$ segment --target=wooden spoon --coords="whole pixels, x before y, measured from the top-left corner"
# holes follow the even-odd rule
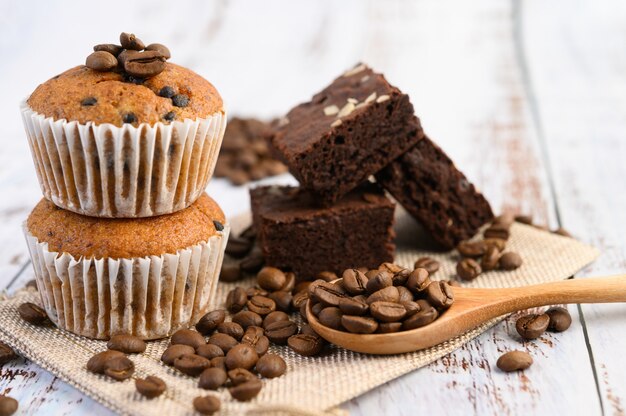
[[[321,337],[334,344],[356,352],[375,354],[396,354],[426,349],[458,336],[493,318],[528,308],[557,304],[584,303],[603,303],[626,302],[626,274],[612,277],[576,279],[515,288],[495,289],[452,287],[454,295],[454,304],[431,324],[417,329],[386,334],[356,334],[335,330],[322,325],[312,312],[310,303],[307,304],[306,314],[309,324]]]

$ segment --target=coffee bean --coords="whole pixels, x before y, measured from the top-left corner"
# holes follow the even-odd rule
[[[389,286],[371,294],[366,300],[366,304],[370,305],[374,302],[378,301],[397,302],[399,301],[399,292],[396,286]]]
[[[164,45],[157,43],[153,43],[145,47],[146,52],[147,51],[155,51],[160,53],[165,59],[169,59],[171,58],[171,54],[169,49]]]
[[[436,282],[432,282],[428,287],[426,291],[426,298],[430,304],[434,307],[438,309],[447,309],[453,304],[454,300],[454,296],[452,290],[450,286],[447,282],[441,281]]]
[[[227,310],[232,314],[234,314],[240,311],[245,307],[248,300],[247,292],[243,288],[238,286],[230,291],[227,295],[226,301],[225,305]]]
[[[163,115],[163,119],[166,121],[170,122],[176,119],[176,114],[174,111],[170,111]]]
[[[506,240],[501,239],[497,238],[488,238],[483,240],[487,247],[492,246],[497,247],[498,251],[503,252],[505,250],[506,246]]]
[[[397,287],[399,294],[399,298],[398,303],[406,302],[414,300],[413,299],[413,293],[408,289],[404,286],[397,286]]]
[[[157,75],[165,69],[165,59],[158,51],[146,51],[140,52],[130,53],[126,55],[123,66],[125,71],[132,76],[142,78],[149,78]],[[171,99],[174,100],[176,95]]]
[[[225,252],[232,257],[238,258],[242,258],[248,254],[252,250],[253,244],[250,240],[238,237],[231,236],[228,240]]]
[[[141,339],[137,337],[130,335],[123,335],[113,335],[110,339],[107,344],[107,348],[111,350],[116,350],[127,354],[136,353],[141,353],[145,351],[146,347],[146,343]]]
[[[392,275],[386,271],[379,271],[372,277],[367,281],[366,287],[367,293],[371,294],[378,291],[382,289],[393,285]]]
[[[286,372],[287,367],[286,363],[283,358],[278,355],[274,354],[267,354],[259,358],[256,364],[256,369],[259,374],[263,377],[268,378],[274,378],[278,377],[282,375]]]
[[[179,107],[186,107],[189,105],[189,101],[190,101],[188,96],[183,94],[177,94],[172,97],[172,102],[174,106]]]
[[[246,290],[246,294],[248,298],[252,298],[254,296],[263,296],[267,297],[269,294],[269,292],[263,289],[256,287],[248,287]]]
[[[485,239],[492,238],[496,238],[504,240],[508,240],[510,234],[509,230],[509,226],[499,223],[495,223],[484,231],[483,235]]]
[[[342,298],[348,297],[344,290],[341,286],[331,283],[321,281],[320,283],[316,285],[313,293],[313,297],[319,301],[323,302],[329,305],[337,306]]]
[[[176,359],[184,355],[194,354],[195,352],[194,347],[187,345],[178,344],[174,345],[170,345],[163,353],[161,357],[161,361],[163,361],[166,365],[173,366]]]
[[[522,259],[518,253],[512,252],[509,252],[502,254],[499,260],[499,265],[501,269],[506,270],[514,270],[518,268],[522,265]]]
[[[142,51],[145,47],[144,43],[133,34],[123,32],[120,36],[120,42],[121,46],[125,49],[129,50]]]
[[[262,382],[256,378],[255,380],[251,380],[233,387],[229,388],[229,392],[234,399],[240,401],[247,401],[251,400],[258,395],[262,387]]]
[[[232,316],[232,321],[237,323],[241,325],[245,329],[251,326],[256,326],[261,327],[263,319],[259,314],[249,311],[241,311]]]
[[[367,278],[368,280],[372,278],[378,274],[379,272],[379,270],[377,269],[370,269],[372,270],[368,270],[364,272],[363,272]]]
[[[8,345],[0,341],[0,367],[1,367],[5,364],[17,358],[17,356],[12,348]]]
[[[240,266],[241,270],[248,273],[256,273],[262,268],[265,263],[264,257],[260,252],[256,252],[253,250],[250,255],[245,258],[241,261]]]
[[[217,328],[217,332],[226,334],[231,336],[237,340],[241,340],[244,333],[244,330],[242,326],[234,322],[224,322],[219,324]]]
[[[279,291],[282,291],[292,293],[296,283],[296,277],[294,273],[292,272],[288,272],[285,274],[286,278],[285,284],[281,287]]]
[[[420,268],[426,269],[428,271],[429,275],[431,275],[435,273],[439,270],[440,266],[439,262],[429,257],[421,257],[415,262],[414,267],[415,269]]]
[[[84,107],[93,106],[96,104],[97,104],[97,98],[93,97],[87,97],[81,101],[81,106],[86,106]]]
[[[280,291],[273,292],[268,295],[268,298],[272,299],[275,303],[278,311],[289,312],[291,309],[293,297],[289,291],[280,290]]]
[[[503,371],[508,372],[518,371],[527,369],[532,365],[533,361],[532,357],[528,353],[521,351],[511,351],[502,355],[497,361],[497,367]]]
[[[227,368],[231,369],[238,368],[243,368],[249,370],[254,367],[259,358],[259,357],[255,350],[252,346],[245,344],[239,344],[230,349],[226,355],[226,364]]]
[[[144,379],[136,379],[135,382],[136,389],[141,395],[150,399],[157,397],[164,393],[166,389],[166,383],[161,379],[155,376],[149,376]]]
[[[303,290],[298,292],[293,296],[292,303],[293,308],[297,309],[301,307],[309,299],[309,295],[307,290]]]
[[[392,274],[392,275],[404,270],[404,268],[396,264],[389,262],[383,262],[378,268],[378,270],[384,270]]]
[[[271,299],[267,297],[261,296],[254,296],[249,300],[247,302],[247,306],[249,310],[258,314],[264,316],[276,310],[276,303]]]
[[[325,326],[337,330],[342,330],[341,319],[343,315],[338,307],[327,307],[322,309],[317,316],[320,323]]]
[[[211,365],[212,366],[210,367],[223,369],[224,371],[228,371],[225,362],[225,356],[221,356],[219,357],[215,357],[210,360]]]
[[[302,292],[306,292],[308,297],[308,288],[311,284],[313,282],[309,281],[301,281],[295,285],[294,290],[291,292],[295,294],[294,296]]]
[[[548,327],[551,318],[546,314],[529,314],[521,317],[516,321],[516,329],[521,337],[528,340],[535,339],[542,335]]]
[[[109,361],[115,358],[124,357],[126,356],[122,352],[111,350],[107,350],[96,354],[89,359],[86,366],[87,370],[93,373],[99,374],[103,374],[105,369],[105,364]]]
[[[236,282],[242,278],[241,270],[238,264],[233,264],[223,263],[220,271],[219,280],[223,282]]]
[[[492,222],[492,225],[498,225],[503,227],[508,228],[512,225],[515,220],[515,218],[513,214],[509,213],[505,213],[495,217]]]
[[[121,46],[113,44],[98,44],[93,47],[94,52],[102,51],[107,52],[116,57],[124,50]]]
[[[399,287],[404,287],[411,273],[411,270],[407,269],[403,269],[393,275],[392,280],[393,285]]]
[[[130,359],[125,356],[118,356],[107,360],[104,364],[104,374],[117,381],[121,381],[129,379],[133,375],[134,371],[134,363]]]
[[[396,322],[402,320],[406,314],[406,310],[402,304],[391,302],[378,301],[374,302],[370,305],[370,314],[380,322]]]
[[[407,318],[413,315],[421,310],[421,308],[417,302],[413,301],[400,301],[399,303],[403,305],[405,308],[406,312],[406,316]]]
[[[355,315],[359,316],[363,315],[368,312],[369,306],[367,303],[357,300],[353,298],[346,298],[340,300],[339,304],[339,308],[342,313],[349,315]]]
[[[201,356],[210,360],[216,357],[220,357],[225,356],[224,352],[219,346],[212,344],[204,344],[195,349],[195,353],[200,356]]]
[[[243,337],[241,342],[248,345],[252,346],[255,350],[259,356],[264,355],[267,351],[269,347],[269,339],[264,335],[264,331],[262,328],[255,326],[250,326],[246,331]]]
[[[193,330],[187,329],[181,329],[172,334],[171,339],[170,338],[171,345],[179,344],[186,345],[196,348],[206,343],[204,337],[198,332]]]
[[[290,319],[288,315],[284,312],[278,311],[274,311],[266,316],[263,321],[263,328],[267,328],[267,326],[275,322],[280,321],[287,321]]]
[[[286,281],[286,275],[280,270],[276,268],[267,266],[260,270],[257,276],[257,282],[260,287],[269,291],[278,291],[285,285]]]
[[[258,380],[257,376],[248,370],[241,368],[237,368],[228,371],[228,375],[230,379],[232,384],[236,386],[252,380]]]
[[[482,241],[472,241],[474,242],[467,241],[463,241],[456,246],[457,250],[463,257],[467,257],[474,258],[482,256],[485,252],[486,248],[486,244]]]
[[[458,262],[456,267],[457,275],[462,279],[466,281],[470,281],[474,279],[480,275],[482,271],[480,264],[475,260],[471,258],[466,258]]]
[[[521,223],[528,225],[532,225],[532,216],[530,215],[516,215],[514,218],[515,221]]]
[[[137,118],[134,113],[127,113],[123,115],[122,119],[123,123],[127,124],[131,124],[136,122],[137,120]]]
[[[338,279],[338,277],[335,273],[328,271],[321,271],[315,278],[323,280],[327,282],[331,282]]]
[[[321,311],[325,308],[325,305],[322,303],[315,303],[311,308],[312,313],[316,316],[319,316]],[[307,305],[305,304],[301,306],[304,308]]]
[[[203,389],[211,390],[215,390],[223,386],[226,382],[228,378],[227,373],[224,369],[220,368],[211,367],[204,370],[201,374],[199,380],[198,386]]]
[[[4,395],[0,395],[0,416],[10,416],[14,414],[17,410],[19,406],[18,401],[11,397]]]
[[[33,303],[27,302],[19,305],[17,310],[21,318],[22,319],[30,324],[37,326],[43,326],[48,325],[51,323],[44,309]]]
[[[407,280],[406,287],[412,292],[416,294],[423,293],[431,282],[429,277],[429,273],[426,269],[422,268],[417,268],[412,271]]]
[[[195,326],[196,330],[200,333],[204,335],[208,335],[214,331],[220,323],[221,324],[225,319],[225,310],[220,309],[209,312],[202,316]]]
[[[481,261],[481,269],[486,271],[493,270],[497,269],[499,264],[500,254],[500,250],[496,247],[492,245],[488,245],[484,255]]]
[[[377,330],[378,326],[378,322],[371,318],[357,316],[343,315],[341,321],[342,326],[352,333],[363,334],[369,334],[373,333]]]
[[[205,415],[209,415],[214,413],[220,410],[221,402],[219,398],[214,396],[199,396],[193,399],[193,404],[194,408],[197,412]]]
[[[403,321],[402,326],[403,330],[410,330],[425,326],[435,321],[439,315],[438,311],[432,306],[427,302],[421,300],[416,303],[419,305],[419,310],[408,318]]]
[[[174,367],[178,370],[187,375],[194,377],[200,375],[203,371],[211,366],[211,362],[207,358],[200,356],[196,354],[186,354],[174,360]]]
[[[552,307],[544,313],[549,316],[548,330],[555,332],[562,332],[568,329],[572,323],[572,319],[567,309],[562,307]],[[0,363],[1,365],[1,358]]]
[[[85,65],[92,70],[104,72],[105,71],[109,71],[115,68],[118,64],[117,58],[112,54],[108,52],[102,51],[97,51],[90,54],[86,59]]]
[[[299,354],[303,356],[313,356],[318,355],[321,351],[324,345],[323,339],[316,334],[297,334],[289,337],[288,342],[288,346],[294,351]]]
[[[165,86],[161,88],[158,93],[159,96],[165,98],[171,98],[175,95],[175,91],[172,87],[168,86]],[[229,240],[230,242],[230,237]]]
[[[291,321],[277,321],[267,326],[265,330],[265,336],[272,342],[282,345],[286,344],[289,337],[297,333],[298,327],[296,323]]]
[[[219,333],[214,333],[209,339],[208,343],[211,344],[216,345],[223,350],[225,354],[231,349],[237,345],[238,345],[238,341],[230,335]]]
[[[560,227],[553,231],[554,234],[560,235],[566,237],[573,238],[572,234],[571,234],[565,229],[561,227]]]

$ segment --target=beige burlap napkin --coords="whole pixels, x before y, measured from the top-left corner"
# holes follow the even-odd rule
[[[0,303],[0,339],[13,347],[21,354],[120,414],[129,415],[182,415],[193,414],[192,399],[198,395],[215,394],[222,400],[222,414],[285,414],[296,415],[341,413],[335,406],[397,377],[426,365],[449,353],[480,334],[500,320],[495,319],[461,336],[427,350],[392,356],[375,356],[356,353],[335,347],[318,357],[301,357],[286,347],[271,346],[270,351],[279,354],[286,360],[288,368],[286,374],[276,379],[264,380],[264,386],[259,396],[248,404],[232,401],[226,389],[210,392],[197,388],[197,379],[183,375],[176,370],[163,365],[159,359],[168,342],[162,341],[150,342],[145,353],[131,356],[136,366],[135,378],[156,375],[167,383],[167,391],[159,398],[147,400],[135,392],[134,381],[116,382],[105,377],[88,373],[85,369],[86,361],[95,353],[106,349],[106,343],[83,338],[54,328],[38,328],[25,323],[19,317],[15,308],[24,301],[38,301],[37,293],[29,292]],[[568,278],[595,259],[599,253],[596,249],[570,238],[563,237],[520,224],[513,224],[507,249],[520,253],[524,260],[523,267],[511,272],[488,271],[469,285],[479,287],[510,287],[554,281]],[[448,280],[453,275],[457,259],[454,253],[432,253],[411,248],[418,242],[411,243],[412,225],[401,217],[398,223],[399,241],[396,262],[409,268],[418,257],[428,255],[441,260],[442,268],[434,277]],[[236,284],[220,284],[212,306],[221,307],[228,291]],[[249,219],[240,219],[232,222],[234,233],[246,226]],[[252,280],[238,284],[253,284]]]

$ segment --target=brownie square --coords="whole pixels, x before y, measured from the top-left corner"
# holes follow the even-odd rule
[[[303,188],[271,186],[254,188],[250,192],[254,223],[258,233],[258,240],[267,264],[286,270],[294,271],[299,279],[313,279],[321,271],[330,271],[340,274],[347,268],[362,267],[374,268],[385,262],[393,261],[395,247],[393,243],[394,233],[393,228],[395,204],[386,197],[383,190],[375,184],[367,183],[347,194],[331,207],[321,207],[316,196]]]
[[[419,143],[376,175],[377,181],[416,219],[432,234],[433,238],[447,248],[453,248],[461,241],[471,238],[481,226],[493,218],[493,213],[488,202],[456,167],[450,158],[435,144],[426,135]]]
[[[388,83],[384,76],[361,64],[342,75],[326,88],[314,96],[311,101],[294,107],[282,121],[271,138],[271,144],[275,152],[288,166],[291,172],[299,181],[302,186],[316,193],[325,205],[331,204],[366,180],[418,142],[423,135],[421,126],[407,95]]]

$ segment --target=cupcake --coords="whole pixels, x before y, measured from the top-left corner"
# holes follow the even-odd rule
[[[226,124],[226,115],[221,97],[212,84],[192,71],[167,61],[171,52],[164,46],[156,43],[146,46],[133,35],[123,33],[120,39],[122,45],[105,44],[94,46],[95,52],[88,56],[86,64],[72,68],[40,85],[20,107],[43,195],[58,206],[80,214],[99,217],[134,218],[168,214],[188,207],[201,195],[213,173]]]
[[[132,334],[148,340],[165,337],[180,328],[194,324],[207,310],[216,288],[229,230],[222,210],[208,195],[203,194],[190,207],[172,214],[151,218],[129,219],[112,219],[88,217],[65,210],[44,199],[34,209],[23,226],[35,272],[37,286],[47,313],[57,326],[77,334],[93,338],[106,339],[115,334]]]

